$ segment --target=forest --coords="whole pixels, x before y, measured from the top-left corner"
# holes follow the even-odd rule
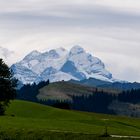
[[[49,81],[45,82],[42,82],[37,85],[36,84],[30,85],[31,84],[25,85],[19,90],[18,89],[17,99],[30,101],[39,103],[52,106],[55,107],[65,109],[77,110],[84,111],[100,113],[115,114],[115,112],[113,112],[113,110],[108,109],[108,106],[115,100],[119,101],[120,102],[136,104],[139,103],[140,95],[140,89],[133,89],[125,91],[120,92],[122,93],[116,94],[112,94],[105,91],[98,90],[98,88],[95,88],[97,89],[90,92],[93,92],[89,95],[84,94],[86,95],[76,96],[77,95],[70,96],[72,97],[72,101],[66,100],[59,100],[55,99],[49,100],[51,99],[45,100],[38,100],[36,96],[39,94],[39,89],[45,86],[49,85]]]

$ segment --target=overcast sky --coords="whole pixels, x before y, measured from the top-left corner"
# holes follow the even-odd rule
[[[70,1],[64,0],[0,0],[0,46],[8,50],[14,54],[13,52],[15,52],[14,58],[7,59],[9,64],[21,59],[28,53],[33,50],[44,51],[53,48],[63,47],[69,49],[75,45],[80,45],[95,56],[99,57],[105,64],[108,70],[113,73],[114,77],[119,79],[133,81],[140,81],[140,13],[140,0],[68,0]],[[7,54],[10,56],[10,53]]]

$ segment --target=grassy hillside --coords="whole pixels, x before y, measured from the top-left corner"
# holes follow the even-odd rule
[[[61,100],[70,100],[71,102],[72,98],[71,96],[73,95],[77,96],[88,95],[93,94],[91,93],[97,89],[94,87],[90,87],[85,85],[75,84],[77,83],[65,82],[55,82],[57,83],[52,83],[47,86],[46,86],[41,89],[40,90],[38,96],[36,97],[40,100],[56,99]],[[98,88],[98,91],[102,91],[107,92],[113,94],[117,94],[120,92],[116,90],[110,90],[103,88]]]
[[[66,139],[70,140],[73,139],[80,140],[81,138],[86,140],[100,138],[97,136],[99,136],[104,133],[105,129],[105,126],[107,126],[109,134],[122,135],[129,135],[140,136],[140,119],[129,118],[123,117],[118,117],[107,115],[102,115],[98,114],[81,112],[62,110],[34,103],[23,101],[22,101],[17,100],[12,102],[12,103],[9,107],[6,112],[6,116],[1,116],[0,119],[0,139],[12,139],[10,138],[17,139],[34,139],[58,139],[56,140],[62,139]],[[113,139],[111,138],[106,138],[109,139]]]

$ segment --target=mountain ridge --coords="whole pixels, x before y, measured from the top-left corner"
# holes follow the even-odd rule
[[[61,48],[53,49],[47,52],[43,52],[43,53],[40,52],[35,50],[25,56],[21,61],[14,64],[11,67],[14,73],[14,77],[20,80],[23,84],[27,84],[38,83],[42,81],[47,81],[49,78],[50,82],[64,81],[75,80],[81,81],[79,80],[82,80],[92,78],[100,79],[101,80],[110,82],[114,82],[115,80],[110,72],[106,70],[105,65],[100,59],[96,57],[91,55],[91,54],[86,52],[81,46],[75,45],[77,46],[72,47],[70,51],[65,50],[67,49]],[[30,80],[30,76],[31,74],[31,78]]]

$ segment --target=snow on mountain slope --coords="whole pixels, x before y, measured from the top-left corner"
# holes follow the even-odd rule
[[[24,84],[31,83],[31,84],[38,78],[40,77],[35,73],[29,69],[24,66],[23,66],[19,64],[15,64],[11,66],[11,68],[14,73],[14,77],[18,79],[18,80]]]
[[[23,59],[23,61],[19,62],[19,64],[26,67],[31,70],[35,73],[39,75],[47,68],[52,67],[58,70],[62,67],[66,60],[66,56],[67,52],[65,49],[61,48],[54,50],[50,50],[49,52],[41,53],[37,51],[34,51],[32,52]]]
[[[69,60],[73,62],[80,72],[81,72],[85,74],[87,78],[94,77],[92,78],[96,77],[98,80],[98,75],[100,80],[101,77],[105,77],[106,81],[108,79],[112,79],[112,74],[105,69],[105,66],[103,62],[99,59],[95,57],[94,57],[90,54],[85,52],[85,50],[79,46],[76,46],[72,48],[69,54]]]
[[[68,81],[72,79],[77,80],[78,80],[78,79],[74,77],[69,74],[59,71],[53,74],[48,75],[47,77],[45,76],[43,80],[47,81],[49,79],[50,82],[54,82],[63,81],[63,80]]]
[[[105,67],[104,63],[99,59],[86,52],[82,47],[78,46],[74,46],[70,51],[68,51],[62,48],[54,49],[47,52],[42,53],[37,51],[33,51],[26,56],[23,60],[13,65],[11,68],[14,71],[15,77],[25,84],[27,83],[31,83],[35,82],[38,83],[41,81],[47,81],[48,79],[52,82],[60,81],[64,80],[67,81],[72,79],[77,80],[81,80],[90,78],[94,78],[106,81],[113,82],[113,78],[111,73],[106,70]]]

